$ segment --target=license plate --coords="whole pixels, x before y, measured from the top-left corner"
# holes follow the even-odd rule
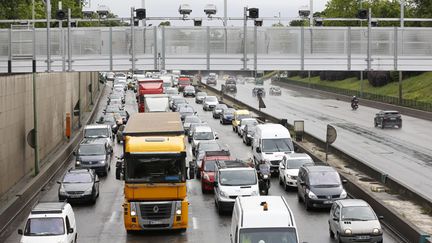
[[[396,120],[396,118],[390,118],[390,120]]]
[[[71,198],[79,198],[82,196],[79,194],[72,194],[68,196]]]
[[[370,239],[370,236],[364,235],[366,236],[357,236],[356,239],[361,240],[366,240]]]
[[[148,222],[150,223],[148,224],[152,225],[156,225],[163,224],[163,222],[162,221],[152,220]]]
[[[324,201],[324,204],[332,204],[334,202],[332,201]]]

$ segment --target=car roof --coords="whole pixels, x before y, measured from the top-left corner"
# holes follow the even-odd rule
[[[334,168],[330,166],[319,165],[315,165],[313,166],[305,166],[304,168],[310,172],[324,172],[328,171],[329,172],[337,172]]]
[[[67,202],[40,202],[31,210],[31,214],[61,214],[65,208],[67,204]]]
[[[89,124],[91,125],[86,125],[84,129],[95,129],[106,128],[110,128],[109,125],[103,124]]]
[[[345,199],[336,201],[344,207],[361,206],[369,206],[369,205],[366,201],[359,199]]]
[[[399,113],[399,111],[391,110],[384,110],[380,112],[387,113]]]
[[[285,136],[286,138],[290,138],[291,136],[288,130],[288,129],[280,124],[273,124],[269,123],[267,124],[261,124],[257,125],[257,129],[260,129],[263,138],[274,138],[281,137],[281,135]],[[279,133],[283,131],[283,134]]]
[[[292,213],[287,203],[282,196],[253,196],[249,197],[238,197],[237,201],[240,205],[242,214],[241,225],[242,228],[251,228],[274,227],[295,227],[295,221]]]
[[[304,153],[293,153],[289,154],[286,154],[285,156],[287,160],[294,159],[312,159],[308,154]]]

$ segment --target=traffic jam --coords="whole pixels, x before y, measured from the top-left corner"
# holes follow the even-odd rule
[[[384,234],[380,221],[382,216],[377,215],[369,204],[363,200],[350,198],[344,188],[345,182],[333,167],[312,159],[308,154],[296,152],[290,132],[283,124],[264,123],[251,111],[222,102],[220,97],[203,90],[203,84],[214,86],[222,84],[225,92],[237,92],[236,86],[249,82],[255,82],[255,78],[226,75],[222,77],[210,72],[206,77],[182,75],[180,71],[169,72],[117,73],[100,73],[108,88],[107,103],[93,124],[85,125],[82,140],[73,154],[73,164],[57,182],[58,202],[40,202],[32,209],[22,229],[17,230],[22,242],[88,242],[80,239],[80,228],[78,216],[74,211],[97,204],[104,183],[108,183],[108,178],[115,175],[114,183],[121,188],[120,225],[125,233],[145,241],[147,236],[138,233],[150,231],[173,231],[177,235],[184,235],[199,229],[195,225],[197,209],[193,201],[196,195],[191,195],[191,185],[198,185],[201,196],[207,198],[206,205],[212,207],[219,216],[230,222],[222,231],[217,232],[233,243],[292,243],[303,242],[304,229],[300,228],[296,220],[305,221],[304,215],[298,216],[293,207],[297,209],[299,205],[307,214],[311,211],[326,212],[325,221],[318,226],[328,232],[321,242],[383,242]],[[265,97],[265,89],[258,87],[251,91],[253,97]],[[269,96],[279,96],[283,93],[279,87],[270,87]],[[135,111],[126,109],[125,104],[131,94]],[[285,199],[287,195],[297,197],[296,203]],[[374,124],[384,127],[383,122],[376,120]],[[237,147],[249,152],[239,154]],[[224,138],[226,131],[232,133],[229,138]],[[196,239],[189,242],[197,242],[204,239]]]

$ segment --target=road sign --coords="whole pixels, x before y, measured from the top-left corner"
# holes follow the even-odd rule
[[[326,142],[329,144],[333,144],[337,137],[337,133],[336,130],[333,126],[328,124],[327,127],[327,131]]]
[[[29,131],[27,135],[27,141],[28,145],[34,149],[35,147],[35,130],[33,129]]]

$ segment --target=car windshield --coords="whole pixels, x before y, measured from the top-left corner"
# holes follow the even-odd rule
[[[46,236],[63,235],[65,234],[64,223],[63,218],[57,217],[46,217],[42,218],[31,218],[27,221],[25,230],[24,235],[29,236]]]
[[[246,119],[241,121],[241,125],[245,125],[243,126],[250,125],[256,125],[259,123],[254,119]]]
[[[313,161],[309,159],[290,159],[288,160],[287,161],[287,169],[298,169],[303,165],[309,163],[313,163]]]
[[[205,161],[204,170],[204,171],[213,172],[215,171],[215,161],[213,160],[209,161]]]
[[[89,128],[84,130],[84,137],[87,138],[107,138],[109,136],[107,128]]]
[[[196,140],[213,140],[214,138],[213,132],[195,132],[193,137],[195,141]]]
[[[262,151],[265,152],[286,152],[293,151],[293,145],[291,139],[287,138],[282,138],[280,139],[262,139]]]
[[[165,93],[170,95],[173,94],[178,94],[178,91],[175,89],[167,89]]]
[[[238,114],[237,116],[237,120],[240,120],[246,118],[250,118],[250,115],[248,114]]]
[[[186,107],[181,107],[179,110],[180,113],[194,113],[194,109],[193,108],[189,106],[184,106]]]
[[[174,102],[176,104],[187,103],[187,101],[185,99],[181,98],[179,99],[174,99],[173,103]]]
[[[63,183],[90,183],[92,182],[92,178],[90,174],[88,173],[67,173],[64,178],[63,181]]]
[[[184,122],[187,123],[200,123],[201,121],[199,117],[191,116],[187,117],[186,117]]]
[[[334,171],[320,171],[318,172],[311,172],[309,176],[309,178],[310,186],[319,187],[336,187],[341,185],[341,181],[338,173]]]
[[[117,113],[121,110],[117,107],[106,107],[108,108],[104,111],[107,113]]]
[[[216,97],[212,96],[207,96],[205,99],[206,102],[217,102],[218,101]]]
[[[224,104],[219,104],[217,105],[216,105],[215,109],[218,110],[226,109],[228,107]]]
[[[207,95],[207,93],[203,92],[199,92],[198,91],[197,96],[202,97],[208,96]]]
[[[234,109],[227,109],[229,110],[224,110],[224,115],[233,115],[235,111]]]
[[[246,228],[240,229],[239,235],[239,239],[241,243],[245,242],[270,243],[298,243],[297,239],[296,228],[286,227],[288,228]]]
[[[374,213],[370,207],[366,206],[352,206],[348,207],[344,207],[342,210],[341,218],[342,216],[342,221],[365,221],[376,220],[376,217]]]
[[[146,155],[138,155],[126,154],[125,161],[126,165],[125,178],[126,182],[149,183],[159,183],[168,182],[166,183],[184,182],[186,179],[185,158],[181,155],[177,155],[161,156],[160,154]]]
[[[78,152],[79,155],[100,155],[105,154],[105,148],[103,144],[89,144],[85,145],[84,144],[80,145]]]
[[[101,119],[102,123],[111,124],[115,124],[115,120],[114,116],[110,115],[109,116],[105,116]]]
[[[257,171],[248,169],[249,170],[229,170],[221,171],[219,175],[220,179],[219,179],[221,185],[230,186],[253,185],[257,183],[256,178],[256,172]]]

